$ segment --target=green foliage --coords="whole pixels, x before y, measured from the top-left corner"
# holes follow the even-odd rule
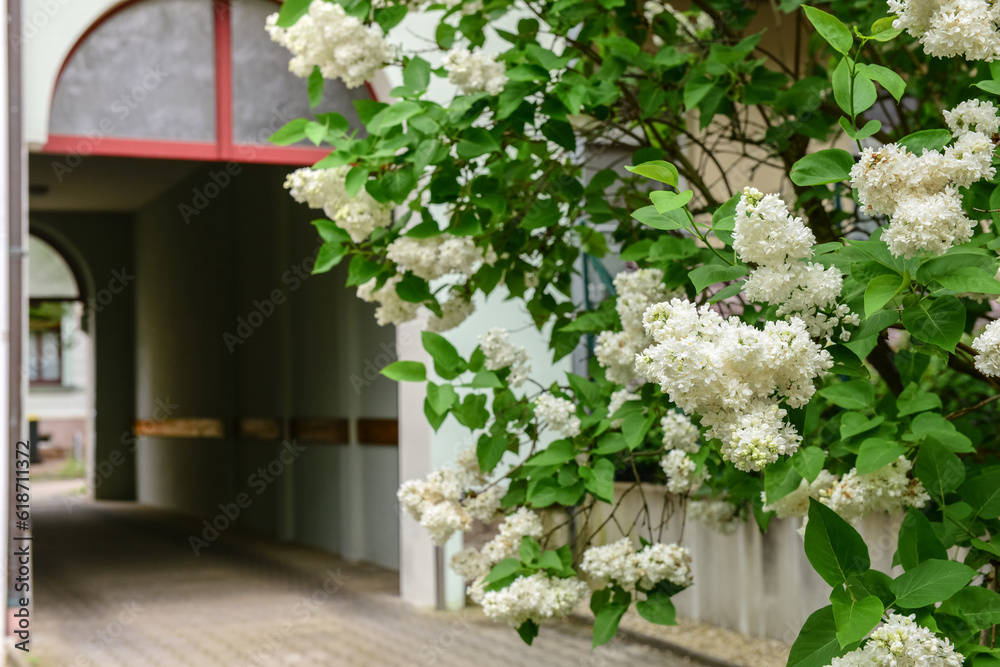
[[[1000,467],[996,384],[978,370],[972,343],[1000,290],[997,234],[976,223],[971,241],[938,255],[894,256],[880,235],[885,219],[867,215],[850,183],[856,153],[836,146],[897,142],[916,155],[953,145],[941,112],[968,98],[1000,94],[1000,67],[931,58],[893,27],[882,6],[840,2],[818,8],[783,0],[779,25],[803,25],[804,47],[787,63],[762,46],[753,9],[738,0],[716,0],[696,35],[669,12],[647,19],[639,0],[562,1],[534,7],[540,16],[511,20],[518,8],[506,0],[493,0],[471,15],[457,5],[436,13],[427,35],[441,49],[478,47],[499,36],[507,81],[502,91],[431,94],[448,74],[431,55],[402,53],[394,102],[356,101],[357,126],[336,112],[293,120],[271,135],[278,146],[312,142],[332,150],[315,168],[343,168],[345,195],[396,209],[396,217],[358,242],[340,226],[337,215],[313,223],[322,241],[312,272],[325,273],[345,262],[348,286],[392,290],[405,308],[422,308],[440,317],[451,297],[479,303],[487,295],[514,300],[549,341],[550,359],[534,361],[536,369],[597,345],[602,335],[627,328],[609,269],[618,260],[662,272],[662,288],[760,329],[786,318],[779,304],[752,303],[744,292],[758,266],[737,253],[737,204],[762,167],[787,170],[792,214],[803,218],[818,242],[807,260],[844,275],[840,300],[859,320],[840,314],[830,338],[814,337],[834,362],[807,405],[776,399],[802,443],[759,471],[736,470],[697,413],[691,415],[701,447],[687,456],[705,483],[690,492],[697,498],[723,499],[766,531],[774,514],[764,508],[821,479],[874,476],[903,460],[913,466],[907,480],[931,496],[925,504],[907,508],[894,559],[905,570],[897,579],[871,568],[868,548],[858,531],[822,501],[811,498],[803,550],[831,589],[830,605],[811,614],[792,648],[789,665],[822,667],[859,645],[889,610],[916,614],[919,623],[950,639],[973,667],[1000,663],[996,650],[978,646],[979,632],[1000,624],[1000,595],[979,584],[977,569],[996,577],[1000,564]],[[495,366],[480,347],[469,353],[438,332],[420,335],[431,362],[395,361],[380,372],[393,380],[426,383],[425,416],[435,430],[452,418],[471,433],[480,470],[507,488],[502,508],[565,509],[579,517],[600,504],[614,505],[622,492],[616,484],[663,483],[664,417],[679,410],[672,397],[653,384],[628,385],[640,395],[610,413],[611,395],[627,387],[597,362],[542,385],[514,386],[515,368]],[[517,556],[494,564],[483,584],[494,591],[539,571],[556,578],[578,576],[583,547],[547,537],[522,541]],[[630,604],[650,623],[674,624],[673,587],[628,591],[613,583],[591,595],[595,646],[610,641]],[[468,241],[485,259],[467,272],[435,276],[387,259],[389,245],[402,239],[432,242],[452,237]],[[346,13],[395,35],[411,6],[344,0]],[[995,179],[962,189],[966,216],[999,222],[1000,191]],[[569,401],[580,432],[559,433],[536,414],[535,400],[542,390]],[[279,11],[278,26],[290,27],[308,10],[308,1],[288,0]],[[323,100],[325,83],[317,67],[305,83],[311,109]],[[529,645],[541,630],[533,618],[516,629]]]

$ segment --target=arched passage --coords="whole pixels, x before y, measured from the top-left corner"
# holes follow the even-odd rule
[[[142,0],[121,5],[86,30],[67,58],[54,91],[47,144],[29,160],[31,224],[66,238],[84,257],[92,275],[96,356],[95,495],[184,511],[214,525],[217,520],[394,567],[398,564],[396,404],[395,385],[370,369],[395,359],[394,332],[376,326],[369,306],[343,288],[347,267],[319,277],[309,273],[318,247],[312,212],[294,203],[282,186],[291,165],[311,164],[326,153],[310,146],[274,147],[265,138],[292,117],[308,114],[304,81],[287,75],[287,52],[268,40],[262,20],[276,6],[265,0]],[[369,97],[368,90],[327,86],[324,111],[353,112],[352,101]]]

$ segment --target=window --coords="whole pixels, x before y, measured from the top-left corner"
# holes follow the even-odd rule
[[[28,345],[29,363],[29,382],[34,385],[62,385],[62,349],[61,328],[58,324],[56,328],[34,329],[29,331]]]

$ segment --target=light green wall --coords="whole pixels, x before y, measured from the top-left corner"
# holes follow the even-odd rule
[[[137,373],[135,383],[140,409],[162,394],[180,407],[174,417],[222,417],[232,426],[238,417],[396,418],[395,384],[376,375],[377,369],[395,358],[394,331],[376,326],[371,307],[343,288],[346,266],[325,275],[309,277],[309,261],[318,249],[318,239],[309,221],[320,216],[294,203],[282,186],[287,167],[244,166],[196,216],[184,207],[224,166],[209,165],[136,215],[137,297]],[[396,448],[358,444],[352,436],[350,443],[308,443],[291,464],[280,463],[281,444],[255,441],[142,438],[138,458],[139,501],[190,512],[210,521],[242,491],[253,501],[241,510],[238,525],[283,539],[290,539],[392,567],[398,567],[398,532],[395,493],[398,483]],[[281,468],[271,482],[265,473],[269,465]],[[241,319],[253,330],[237,329]]]

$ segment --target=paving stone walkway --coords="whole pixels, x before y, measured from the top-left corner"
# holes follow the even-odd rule
[[[532,664],[548,667],[607,667],[631,665],[674,667],[690,664],[687,659],[623,640],[591,651],[589,629],[566,622],[547,623],[532,648],[522,644],[512,629],[495,625],[471,610],[457,614],[416,610],[397,599],[397,574],[369,565],[347,563],[325,552],[266,541],[232,530],[195,558],[186,540],[193,526],[189,518],[132,504],[100,503],[67,503],[57,495],[33,507],[35,603],[31,661],[19,663],[41,667],[430,667],[485,667]]]

